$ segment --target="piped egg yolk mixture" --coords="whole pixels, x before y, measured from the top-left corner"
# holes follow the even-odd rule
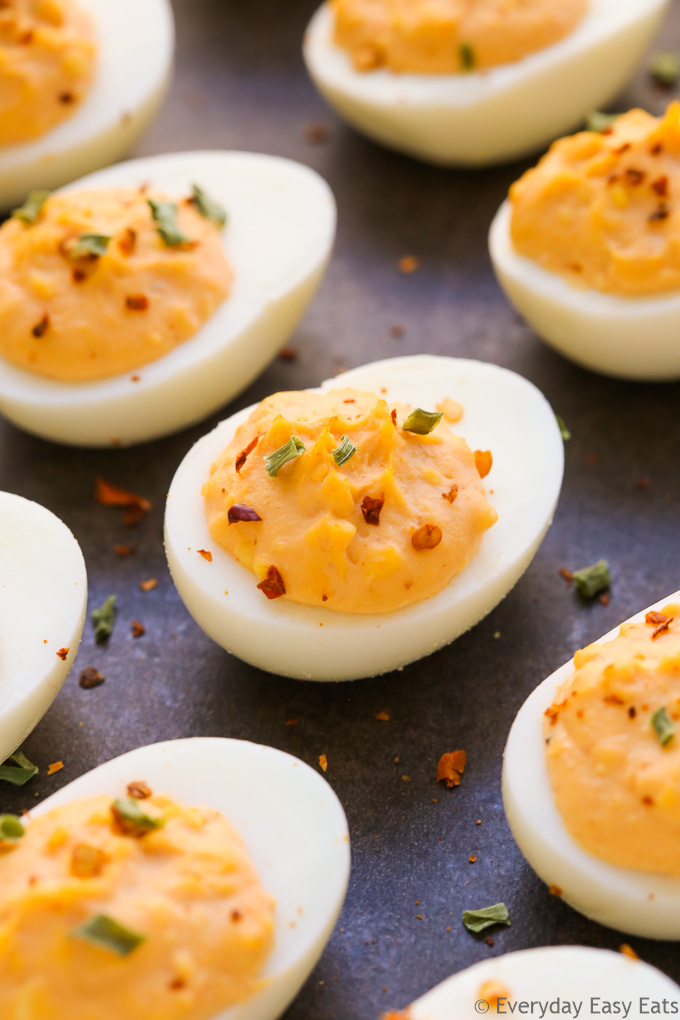
[[[331,0],[335,18],[335,44],[349,52],[356,71],[370,71],[383,67],[395,72],[425,74],[458,74],[515,62],[562,39],[574,30],[586,13],[589,0]]]
[[[230,292],[233,275],[215,220],[206,214],[213,208],[190,198],[171,203],[165,196],[143,189],[108,189],[59,193],[47,198],[36,192],[0,229],[0,356],[15,366],[54,380],[79,382],[97,380],[134,370],[163,356],[199,331]]]
[[[510,188],[512,206],[511,235],[514,249],[549,271],[559,274],[575,286],[627,297],[661,294],[680,287],[680,102],[672,102],[662,119],[637,109],[620,116],[605,133],[582,132],[557,141],[539,163]]]
[[[0,4],[0,146],[29,141],[40,137],[73,114],[88,92],[93,79],[97,52],[90,16],[73,0],[3,0]]]
[[[214,465],[202,492],[211,536],[256,576],[262,593],[271,599],[285,596],[295,602],[350,613],[378,613],[391,611],[436,594],[474,558],[485,531],[496,522],[497,513],[487,500],[480,478],[491,468],[490,451],[471,452],[465,440],[453,434],[437,413],[388,403],[375,394],[348,388],[327,392],[283,392],[267,398],[255,410]]]
[[[222,815],[211,809],[184,806],[153,794],[147,799],[95,797],[69,803],[27,824],[23,837],[11,843],[0,842],[0,1014],[4,1020],[203,1020],[253,994],[261,986],[259,975],[273,945],[273,902],[264,890],[240,837]]]
[[[552,706],[547,710],[544,725],[546,759],[556,805],[569,832],[584,849],[615,866],[680,877],[680,732],[677,728],[680,720],[680,605],[668,605],[660,612],[648,612],[645,622],[623,624],[615,640],[591,645],[574,655],[575,672],[559,690]]]

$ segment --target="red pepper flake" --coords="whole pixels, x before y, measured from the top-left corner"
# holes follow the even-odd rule
[[[86,668],[81,672],[79,680],[79,686],[83,689],[91,689],[97,687],[105,682],[105,677],[96,668],[91,666]]]
[[[564,707],[565,703],[563,702],[558,705],[552,705],[547,708],[544,713],[545,716],[550,719],[552,726],[556,725],[557,721],[559,717],[559,713],[560,709]]]
[[[625,700],[619,696],[615,694],[609,694],[604,696],[604,703],[614,705],[620,706],[625,704]]]
[[[381,511],[384,505],[384,496],[377,497],[373,497],[366,495],[363,499],[361,507],[363,517],[366,523],[373,526],[378,526],[380,522],[380,517]]]
[[[290,361],[295,360],[298,356],[298,352],[296,347],[290,346],[284,346],[279,352],[278,356],[281,360],[286,361]]]
[[[262,433],[258,433],[251,441],[237,456],[235,462],[235,469],[236,473],[240,473],[249,455],[255,448]]]
[[[146,629],[140,621],[136,620],[131,620],[131,632],[133,638],[140,638],[146,633]]]
[[[663,150],[663,146],[662,143],[656,143],[651,147],[650,151],[651,155],[656,156],[660,155]]]
[[[233,504],[228,511],[228,525],[241,522],[260,522],[262,519],[258,513],[253,509],[243,504]]]
[[[417,271],[420,266],[420,260],[414,256],[404,256],[399,260],[398,265],[399,272],[404,275],[409,275]]]
[[[126,512],[123,519],[126,525],[137,524],[151,509],[152,505],[149,501],[142,497],[114,486],[99,477],[95,480],[95,500],[102,505],[120,507],[125,508]]]
[[[152,791],[145,781],[132,781],[127,786],[127,793],[130,798],[141,800],[146,799],[152,796]]]
[[[645,491],[651,487],[652,481],[650,477],[646,476],[643,476],[635,480],[634,484],[634,488],[639,491]]]
[[[490,451],[480,451],[478,450],[474,452],[474,457],[475,465],[481,478],[487,477],[492,467],[493,461],[492,455]]]
[[[325,772],[327,771],[328,763],[326,754],[321,754],[319,757],[319,764],[322,770]]]
[[[391,410],[391,419],[394,427],[397,428],[397,413],[396,408],[395,408]]]
[[[83,268],[76,266],[72,271],[72,278],[73,282],[77,284],[85,281],[87,277],[87,274]]]
[[[441,543],[443,536],[440,526],[429,524],[424,524],[415,531],[411,537],[411,541],[414,548],[418,551],[435,548]]]
[[[50,320],[48,315],[46,312],[41,319],[33,327],[31,331],[34,338],[38,339],[43,337],[50,325]]]
[[[631,720],[635,719],[637,714],[637,710],[634,706],[630,706],[628,709],[628,715]]]
[[[268,599],[272,600],[284,596],[286,592],[285,586],[281,575],[279,571],[275,566],[271,565],[267,569],[265,577],[256,587],[263,592]]]
[[[569,584],[573,583],[573,573],[566,568],[562,567],[558,571],[559,575]]]
[[[285,722],[286,727],[287,726],[297,726],[298,724],[298,720],[296,719],[291,719]]]
[[[71,648],[63,647],[56,652],[56,654],[62,661],[66,661],[68,655]]]
[[[70,105],[75,101],[75,97],[73,93],[68,91],[64,91],[58,95],[59,102],[65,105]]]
[[[556,897],[562,897],[563,891],[561,887],[557,885],[553,884],[549,886],[549,894]]]
[[[140,589],[145,592],[149,592],[157,587],[158,581],[154,578],[150,578],[140,583]]]
[[[200,549],[196,552],[209,563],[213,560],[212,552],[204,549]]]
[[[617,155],[621,155],[632,147],[630,142],[626,142],[617,148],[613,151]]]
[[[390,328],[390,334],[393,338],[397,339],[402,337],[405,332],[405,328],[402,324],[398,323],[393,323]]]
[[[467,763],[467,758],[465,750],[453,750],[455,751],[443,754],[439,761],[437,768],[437,782],[444,782],[449,789],[459,786]]]
[[[660,624],[665,623],[669,618],[666,614],[653,610],[648,612],[645,617],[645,622],[650,625],[657,626]]]
[[[469,858],[469,862],[473,864],[477,862],[478,858],[475,854],[470,854]]]
[[[327,142],[330,136],[330,130],[326,125],[319,123],[311,123],[304,126],[304,138],[311,144],[321,144]]]
[[[23,32],[19,38],[19,43],[23,45],[30,45],[33,41],[34,37],[34,33],[32,30],[28,30]]]
[[[115,554],[120,557],[128,557],[134,554],[136,550],[134,546],[130,545],[121,544],[117,544],[114,548]]]
[[[634,960],[640,960],[639,956],[631,946],[627,944],[620,944],[619,950],[622,954]]]
[[[48,766],[47,775],[50,776],[63,769],[65,764],[61,761],[58,761],[53,763]]]
[[[381,711],[375,715],[375,719],[381,721],[390,721],[390,716],[386,711]]]
[[[651,185],[652,190],[660,197],[663,198],[667,197],[669,192],[668,185],[668,176],[664,175],[655,180]]]
[[[132,295],[128,295],[125,300],[125,306],[128,310],[135,311],[146,311],[149,306],[149,300],[144,294],[134,294]]]
[[[609,592],[601,592],[597,597],[601,605],[608,606],[611,601],[611,596]]]
[[[459,489],[457,483],[453,483],[450,488],[448,492],[442,494],[442,498],[446,500],[452,504],[456,499],[458,495]]]
[[[128,257],[132,254],[136,246],[137,236],[136,231],[128,227],[124,231],[120,238],[118,238],[117,243],[121,254]]]
[[[670,214],[667,205],[662,202],[652,214],[648,218],[649,223],[667,220]]]
[[[651,636],[651,640],[655,640],[661,635],[669,630],[671,624],[674,620],[674,617],[668,617],[665,621],[657,626],[653,632]]]
[[[643,183],[646,177],[646,172],[632,168],[627,168],[625,171],[625,177],[629,186],[636,187]]]

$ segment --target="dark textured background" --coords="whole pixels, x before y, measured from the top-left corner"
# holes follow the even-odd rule
[[[218,735],[251,739],[286,750],[316,766],[321,752],[329,757],[327,777],[345,805],[353,837],[353,874],[344,912],[322,961],[287,1016],[289,1020],[374,1020],[387,1007],[401,1007],[450,974],[492,954],[564,941],[617,948],[623,937],[585,920],[548,894],[521,858],[504,820],[499,787],[502,748],[515,712],[533,687],[581,646],[639,609],[680,587],[678,548],[680,385],[628,385],[583,372],[550,351],[518,320],[495,283],[487,253],[486,228],[521,165],[471,173],[433,169],[380,149],[346,129],[324,106],[307,79],[300,55],[301,36],[315,0],[175,0],[178,28],[177,74],[169,102],[139,152],[218,147],[277,153],[310,164],[329,180],[339,203],[339,237],[328,277],[292,343],[300,353],[295,361],[276,361],[230,411],[280,389],[313,386],[339,368],[393,355],[425,351],[491,360],[524,374],[540,387],[571,427],[563,494],[553,527],[529,571],[505,601],[471,633],[430,658],[381,679],[334,686],[301,683],[266,675],[230,657],[206,638],[186,613],[167,572],[161,539],[164,494],[183,454],[219,417],[185,433],[131,450],[98,452],[57,447],[0,424],[0,486],[45,504],[69,524],[83,547],[89,571],[91,609],[112,592],[119,596],[120,616],[108,648],[95,647],[89,622],[77,663],[54,706],[24,747],[42,773],[21,791],[1,789],[0,810],[21,810],[100,762],[150,741],[189,735]],[[583,606],[556,573],[560,566],[578,567],[605,556],[614,575],[611,606]],[[95,474],[153,499],[153,512],[138,529],[124,529],[118,512],[93,504]],[[506,900],[514,923],[489,946],[466,933],[460,922],[461,909]],[[434,773],[441,753],[465,747],[470,763],[459,790],[437,788]],[[669,97],[649,86],[642,71],[616,108],[638,104],[658,113]],[[680,980],[677,947],[634,939],[639,954]],[[107,682],[93,691],[79,689],[78,674],[90,664],[104,672]],[[680,49],[680,11],[676,8],[659,46]],[[408,253],[422,257],[421,270],[408,278],[397,274],[397,260]],[[328,141],[312,145],[304,131],[311,122],[329,127]],[[136,617],[148,627],[145,637],[133,641],[128,623]],[[118,559],[114,544],[135,543],[136,556]],[[138,582],[153,575],[159,582],[154,592],[141,593]],[[65,769],[48,779],[46,765],[63,758]],[[393,323],[404,324],[403,338],[389,335]],[[383,709],[392,715],[389,723],[374,720]]]

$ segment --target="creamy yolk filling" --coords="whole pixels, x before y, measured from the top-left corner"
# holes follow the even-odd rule
[[[555,800],[567,830],[584,849],[614,865],[639,871],[680,876],[680,734],[673,733],[680,719],[680,605],[669,605],[660,613],[648,613],[646,622],[621,625],[619,636],[603,644],[592,644],[574,655],[575,672],[560,689],[544,720],[545,754]]]
[[[532,53],[548,47],[571,33],[585,16],[589,0],[331,0],[335,21],[335,43],[350,53],[355,69],[368,72],[383,66],[394,72],[429,74],[455,74],[517,62]]]
[[[97,51],[90,16],[73,0],[4,0],[0,6],[0,146],[29,141],[38,138],[72,115],[89,91],[94,74]]]
[[[74,801],[28,823],[24,836],[13,843],[0,842],[0,1015],[6,1020],[190,1020],[204,1020],[252,995],[260,986],[259,974],[273,946],[274,910],[272,899],[264,892],[242,840],[224,817],[212,809],[187,807],[152,794],[151,799],[114,802],[105,796]],[[160,826],[150,831],[125,817],[130,806]],[[124,929],[117,942],[106,942],[111,921]]]
[[[486,499],[479,472],[487,473],[492,459],[486,450],[476,459],[466,442],[440,421],[428,435],[403,430],[412,408],[389,405],[375,394],[348,388],[325,393],[303,392],[278,393],[262,401],[212,467],[203,492],[210,533],[219,544],[256,575],[263,594],[272,599],[284,595],[294,602],[351,613],[389,612],[437,593],[475,557],[485,531],[495,523],[498,515]],[[299,453],[283,465],[273,478],[265,460],[297,440]]]
[[[0,355],[13,365],[55,380],[80,382],[101,379],[136,369],[161,357],[198,332],[230,292],[233,275],[216,225],[188,199],[173,204],[160,194],[142,189],[111,189],[58,193],[48,198],[29,222],[15,216],[0,227]],[[168,234],[154,217],[150,202],[162,203],[179,235]]]
[[[680,287],[680,102],[672,102],[661,119],[638,109],[621,115],[605,133],[582,132],[557,141],[536,166],[523,175],[510,189],[512,242],[516,251],[568,280],[574,286],[627,297],[661,294]]]

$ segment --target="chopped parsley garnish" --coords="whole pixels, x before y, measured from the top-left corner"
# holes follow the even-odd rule
[[[415,408],[409,415],[403,424],[402,430],[420,435],[426,435],[430,433],[440,421],[442,417],[442,412],[429,412],[419,408]]]
[[[27,224],[34,224],[37,220],[43,206],[50,196],[50,191],[39,190],[30,193],[22,206],[12,211],[12,217],[18,219]]]
[[[669,715],[665,706],[657,710],[650,720],[659,741],[662,746],[666,746],[673,738],[676,728],[675,724]]]
[[[149,832],[162,828],[166,821],[162,818],[155,818],[147,814],[141,807],[137,799],[130,797],[115,800],[111,806],[111,810],[118,827],[127,835],[143,836]]]
[[[16,786],[23,786],[39,771],[37,766],[31,762],[19,749],[6,760],[4,764],[0,765],[0,780],[8,782]]]
[[[0,814],[0,843],[5,842],[15,842],[23,837],[25,829],[19,817],[11,814]]]
[[[476,62],[475,52],[472,46],[468,43],[462,43],[459,48],[460,63],[464,71],[470,71],[474,69]]]
[[[122,957],[128,956],[146,941],[146,937],[130,930],[122,925],[114,919],[104,914],[98,914],[79,927],[70,932],[71,937],[83,940],[114,953]]]
[[[220,204],[197,185],[193,183],[191,202],[199,213],[213,223],[218,227],[224,227],[227,221],[227,215],[226,211]]]
[[[337,465],[341,466],[347,462],[357,451],[357,447],[351,442],[347,434],[343,434],[340,441],[340,445],[332,451],[332,455]]]
[[[680,56],[672,52],[663,52],[652,57],[648,68],[650,77],[659,84],[667,88],[670,88],[677,84],[680,77]]]
[[[508,909],[504,903],[498,903],[489,907],[476,910],[467,910],[462,913],[462,921],[467,930],[477,934],[482,932],[488,928],[497,925],[511,926]]]
[[[593,110],[586,116],[586,130],[595,133],[602,133],[612,128],[620,116],[620,113],[609,113]]]
[[[592,565],[573,572],[573,579],[580,594],[585,598],[592,599],[611,586],[611,574],[607,561],[603,559]]]
[[[563,440],[565,443],[571,439],[571,433],[566,424],[564,420],[560,415],[556,414],[556,418],[560,433]]]
[[[95,631],[95,640],[99,643],[106,641],[111,635],[114,626],[116,614],[116,596],[111,594],[100,607],[93,610],[91,616]]]
[[[175,202],[155,201],[149,198],[148,203],[158,233],[167,246],[174,247],[185,244],[192,244],[191,239],[181,231],[177,223],[178,207]]]
[[[280,469],[287,463],[297,458],[305,451],[305,447],[300,439],[293,435],[285,444],[268,456],[264,458],[266,471],[272,478],[276,477]]]
[[[111,237],[106,235],[92,234],[85,233],[80,236],[75,244],[68,252],[69,258],[76,260],[86,258],[97,258],[106,254]]]

